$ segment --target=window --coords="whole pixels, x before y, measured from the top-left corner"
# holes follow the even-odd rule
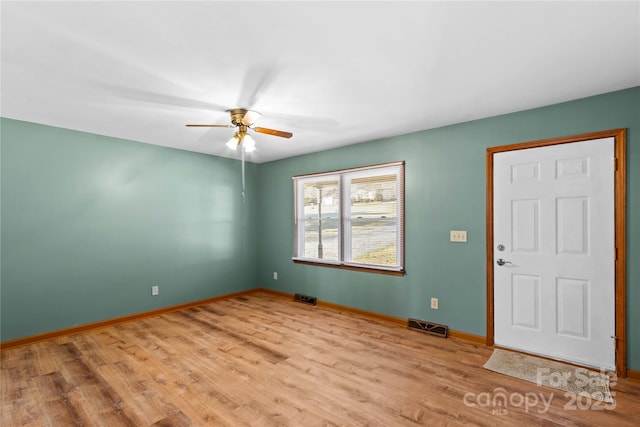
[[[399,274],[404,272],[403,248],[404,228],[404,162],[398,162],[368,167],[293,177],[295,196],[295,224],[294,261]]]

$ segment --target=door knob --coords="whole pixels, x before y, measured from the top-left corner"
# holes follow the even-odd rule
[[[506,264],[513,264],[509,261],[507,261],[501,258],[500,258],[496,261],[499,266],[504,266]]]

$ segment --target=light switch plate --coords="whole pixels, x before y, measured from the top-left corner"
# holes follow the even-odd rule
[[[467,231],[465,230],[451,230],[450,233],[450,241],[453,242],[467,242]]]

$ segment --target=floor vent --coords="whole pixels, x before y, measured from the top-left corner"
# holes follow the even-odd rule
[[[408,321],[408,328],[411,329],[442,337],[446,338],[448,335],[448,326],[444,325],[437,324],[416,319],[411,319],[411,317]]]
[[[295,294],[294,296],[294,300],[295,302],[299,302],[315,306],[318,298],[314,297],[300,294]]]

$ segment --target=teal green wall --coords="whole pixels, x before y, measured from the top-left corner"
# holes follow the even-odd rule
[[[640,265],[637,261],[640,254],[640,87],[627,90],[565,103],[341,148],[259,165],[259,249],[260,259],[258,276],[259,284],[276,290],[313,295],[323,300],[403,318],[415,317],[449,325],[451,329],[484,336],[486,332],[485,230],[486,180],[485,152],[487,147],[627,127],[628,255],[628,366],[640,370]],[[291,262],[293,235],[293,186],[291,177],[295,175],[387,162],[399,160],[406,161],[405,207],[406,211],[406,276],[398,277],[299,264]],[[468,244],[448,242],[451,229],[468,230]],[[430,310],[428,300],[431,296],[439,298],[440,310]],[[279,272],[278,280],[273,280],[273,271]]]
[[[238,161],[12,120],[2,119],[1,124],[1,341],[7,340],[256,287],[257,237],[256,203],[257,165],[247,164],[247,201],[243,204],[241,194],[241,167]],[[151,297],[151,285],[160,285],[160,296]]]

